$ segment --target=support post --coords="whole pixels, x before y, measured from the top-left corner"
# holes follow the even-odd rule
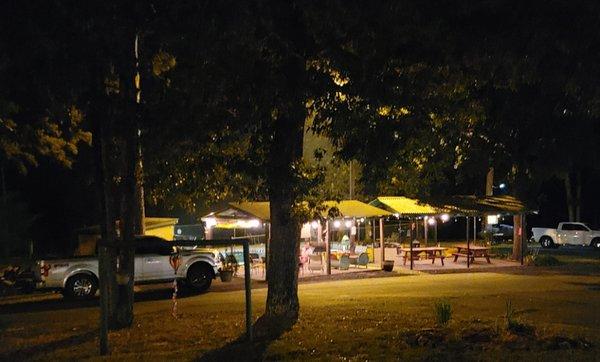
[[[267,224],[265,242],[265,281],[268,281],[268,275],[269,273],[267,272],[269,267],[269,253],[271,238],[271,226],[270,222]]]
[[[526,219],[526,215],[525,214],[521,214],[521,231],[522,229],[521,236],[521,253],[520,264],[524,266],[524,258],[527,247]]]
[[[473,241],[475,242],[477,239],[477,218],[475,215],[473,218]]]
[[[466,219],[467,239],[467,267],[470,268],[470,248],[469,229],[469,218],[467,215]]]
[[[249,242],[245,239],[243,243],[244,271],[245,286],[246,316],[245,322],[246,326],[246,336],[248,341],[252,342],[253,338],[252,331],[252,313],[251,290],[250,263],[249,252]]]
[[[379,232],[381,251],[381,268],[383,269],[385,258],[385,249],[384,236],[383,219],[381,216],[379,219]]]
[[[413,245],[412,234],[410,239],[409,237],[410,258],[410,270],[413,270],[414,265],[413,250]],[[415,222],[411,221],[411,229],[412,231],[412,226],[413,224],[416,225],[416,219],[413,219],[414,221]]]
[[[513,254],[512,256],[513,260],[521,260],[523,253],[523,240],[522,233],[523,235],[522,215],[514,215],[513,218],[514,229],[513,230]]]
[[[424,234],[424,246],[427,246],[428,242],[428,216],[426,216],[423,218]]]
[[[330,247],[331,233],[329,220],[327,220],[326,223],[326,236],[325,240],[326,246],[326,254],[325,258],[326,268],[326,273],[327,275],[331,275],[331,264],[330,255],[331,251]]]

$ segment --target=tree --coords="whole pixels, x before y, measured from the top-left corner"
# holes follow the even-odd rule
[[[81,89],[76,85],[80,78],[67,76],[71,70],[62,53],[70,46],[71,42],[63,41],[66,37],[65,32],[57,31],[58,35],[50,36],[48,28],[55,29],[58,22],[49,21],[43,23],[41,14],[54,6],[48,4],[38,7],[33,4],[20,4],[10,3],[0,19],[2,39],[0,43],[0,84],[0,163],[1,201],[5,210],[8,204],[8,186],[6,180],[6,173],[16,171],[26,175],[28,169],[37,166],[42,159],[49,159],[65,167],[71,167],[77,156],[79,147],[91,143],[91,133],[85,130],[83,112],[72,89]],[[0,230],[6,230],[6,225],[1,225]],[[3,235],[0,239],[7,240],[7,235]]]

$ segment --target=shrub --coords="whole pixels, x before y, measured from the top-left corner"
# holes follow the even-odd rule
[[[434,306],[434,311],[436,323],[439,326],[446,326],[450,320],[452,315],[452,308],[450,303],[446,300],[441,300],[436,302]]]
[[[533,265],[538,266],[556,266],[561,264],[561,262],[555,257],[551,255],[539,255],[533,259]]]
[[[532,326],[523,323],[516,318],[516,310],[513,306],[510,299],[506,301],[505,317],[506,323],[506,330],[514,334],[525,336],[529,336],[533,334],[534,330]]]

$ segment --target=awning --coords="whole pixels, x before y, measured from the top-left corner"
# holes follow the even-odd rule
[[[426,203],[417,199],[413,199],[401,196],[387,197],[379,197],[372,201],[370,204],[401,215],[416,216],[432,215],[446,213],[457,215],[469,216],[491,214],[517,214],[526,213],[532,211],[526,207],[523,202],[513,196],[507,195],[488,196],[480,197],[472,195],[461,195],[442,198]]]
[[[450,209],[449,213],[468,215],[497,214],[513,214],[511,215],[526,213],[531,211],[522,201],[511,195],[503,195],[479,197],[472,195],[462,195],[450,197],[442,202]]]
[[[332,216],[350,218],[366,218],[388,216],[392,214],[388,211],[362,202],[357,200],[343,200],[339,201],[323,201],[324,208],[320,213],[323,218],[327,218]],[[264,222],[270,221],[270,205],[268,201],[249,201],[247,202],[235,202],[229,203],[229,207],[220,211],[210,213],[201,219],[205,221],[206,218],[228,219],[258,219]]]
[[[388,196],[384,197],[379,197],[369,203],[371,205],[383,208],[391,212],[396,214],[413,216],[418,215],[433,215],[447,212],[442,208],[436,208],[428,204],[422,202],[416,199],[413,199],[401,196]]]

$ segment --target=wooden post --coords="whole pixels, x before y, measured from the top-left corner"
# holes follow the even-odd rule
[[[246,309],[245,307],[246,315],[245,321],[246,331],[246,337],[249,342],[252,342],[253,338],[252,329],[252,313],[251,290],[250,261],[249,254],[249,241],[244,239],[243,244],[244,270],[245,294]]]
[[[513,215],[513,226],[514,224],[513,233],[513,254],[512,256],[513,260],[520,260],[522,257],[523,247],[522,249],[523,244],[522,239],[522,215]]]
[[[525,253],[527,249],[527,221],[525,217],[525,214],[521,214],[521,265],[523,265],[525,256]]]
[[[469,229],[469,218],[467,215],[466,220],[466,224],[467,236],[466,234],[467,240],[467,267],[470,268],[470,248]]]
[[[384,236],[383,219],[384,218],[380,217],[379,222],[379,228],[380,228],[379,232],[381,251],[381,267],[383,270],[383,267],[385,259],[385,249]]]
[[[428,240],[428,216],[424,216],[426,217],[423,217],[424,235],[424,246],[427,246]]]
[[[410,270],[413,270],[414,265],[413,250],[413,245],[412,234],[410,239],[409,237],[410,258]],[[412,220],[411,223],[411,231],[412,229],[412,225],[415,224],[416,226],[416,219],[414,219],[414,224]]]
[[[267,272],[269,267],[269,257],[268,257],[270,245],[271,237],[271,226],[270,222],[268,223],[267,224],[265,242],[265,281],[269,280],[268,279],[268,275],[269,273]]]
[[[326,226],[325,226],[327,231],[325,240],[326,246],[326,255],[325,259],[326,267],[326,273],[327,275],[331,275],[331,270],[330,255],[331,251],[330,247],[331,233],[329,220],[326,221]]]

